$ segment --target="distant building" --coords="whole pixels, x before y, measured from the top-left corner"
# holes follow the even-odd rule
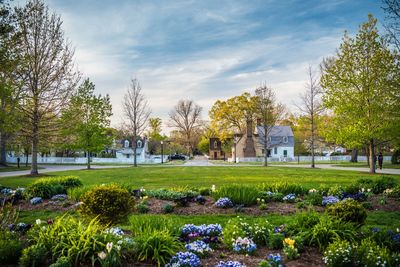
[[[267,137],[265,138],[264,127],[258,123],[254,133],[253,128],[252,120],[247,123],[247,129],[245,135],[237,135],[240,139],[236,145],[236,158],[249,158],[264,157],[264,143],[267,142],[267,151],[268,157],[279,159],[281,161],[294,158],[294,136],[292,130],[290,126],[274,126],[270,129]],[[233,152],[235,148],[234,146]]]
[[[224,160],[231,156],[229,152],[228,154],[224,152],[222,147],[222,143],[219,138],[210,138],[209,141],[210,142],[209,147],[209,159],[214,160],[221,159],[219,160]]]
[[[133,158],[134,156],[133,141],[128,139],[123,139],[119,142],[121,142],[122,148],[116,151],[116,158],[122,159],[125,158]],[[137,160],[140,164],[140,162],[145,162],[145,161],[149,154],[148,149],[148,143],[146,138],[140,138],[135,142],[137,142],[137,146],[136,150]]]

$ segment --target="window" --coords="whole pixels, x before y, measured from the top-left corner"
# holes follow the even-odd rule
[[[142,146],[142,141],[138,140],[137,143],[137,148],[141,148]]]
[[[274,147],[274,154],[277,155],[278,154],[277,147]]]
[[[218,147],[218,145],[217,141],[214,141],[214,149],[217,149]]]
[[[288,143],[288,138],[289,137],[285,136],[283,138],[283,143]]]
[[[271,143],[272,141],[272,137],[270,135],[267,140],[269,140],[266,142]]]
[[[283,151],[284,157],[287,157],[288,153],[287,154],[287,150],[285,150]]]
[[[127,148],[129,147],[129,142],[130,141],[126,140],[124,142],[124,147]]]

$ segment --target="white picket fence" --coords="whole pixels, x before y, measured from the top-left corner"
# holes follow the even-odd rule
[[[38,156],[38,160],[37,160],[39,164],[86,164],[88,158],[82,157],[42,157]],[[90,159],[92,163],[107,164],[134,164],[134,157],[128,158],[98,158],[94,157]],[[139,164],[157,164],[161,163],[161,155],[152,155],[144,160],[138,157],[137,162]],[[8,155],[7,160],[8,163],[17,163],[17,157],[9,157]],[[20,157],[21,164],[26,162],[26,157]],[[164,155],[164,162],[168,162],[168,155]],[[31,163],[31,158],[29,155],[28,159],[28,163]]]
[[[268,160],[270,162],[311,162],[312,158],[311,156],[299,156],[297,157],[269,157]],[[343,156],[316,156],[315,159],[316,162],[344,162],[349,161],[351,160],[351,156],[345,156],[347,155]],[[246,158],[237,158],[237,162],[262,162],[264,161],[264,157],[250,157]],[[358,162],[367,162],[367,157],[365,156],[358,156],[357,158]],[[384,161],[391,161],[391,156],[384,156]],[[228,160],[232,161],[231,159]]]

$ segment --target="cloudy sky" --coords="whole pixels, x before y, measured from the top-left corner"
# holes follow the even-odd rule
[[[306,79],[306,69],[309,64],[318,65],[322,58],[333,54],[338,46],[346,29],[353,35],[357,30],[359,24],[367,20],[367,14],[372,13],[382,22],[384,15],[380,8],[381,2],[377,0],[305,0],[249,0],[245,1],[221,0],[200,0],[196,1],[164,0],[157,1],[145,0],[47,0],[49,7],[63,18],[66,35],[76,49],[76,62],[83,74],[94,82],[98,93],[108,93],[111,97],[114,115],[111,123],[116,127],[122,120],[121,102],[132,77],[138,78],[152,110],[152,116],[162,118],[164,123],[168,120],[168,113],[179,99],[192,99],[203,107],[203,118],[208,118],[208,110],[217,99],[225,99],[252,90],[264,81],[275,89],[279,100],[291,107],[302,90]]]

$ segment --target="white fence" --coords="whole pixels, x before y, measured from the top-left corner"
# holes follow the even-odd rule
[[[312,158],[311,156],[299,156],[291,158],[287,157],[269,157],[268,160],[270,162],[311,162]],[[351,156],[316,156],[315,159],[316,162],[344,162],[349,161],[351,160]],[[262,162],[264,161],[264,157],[253,157],[249,158],[237,158],[237,162]],[[367,162],[367,157],[365,156],[358,156],[357,158],[358,162]],[[391,156],[384,156],[384,161],[391,161]],[[231,158],[230,161],[232,161]]]
[[[87,158],[83,157],[42,157],[38,156],[38,160],[37,160],[39,164],[87,164]],[[101,158],[91,157],[91,163],[108,164],[134,164],[134,157],[128,158]],[[161,155],[156,155],[148,157],[144,161],[138,158],[137,161],[138,164],[157,164],[161,163]],[[7,160],[8,163],[17,163],[17,157],[9,157],[8,155]],[[21,164],[26,162],[26,157],[20,157],[20,162]],[[168,162],[168,155],[164,155],[164,162]],[[28,163],[31,163],[31,158],[29,155],[28,159]]]

